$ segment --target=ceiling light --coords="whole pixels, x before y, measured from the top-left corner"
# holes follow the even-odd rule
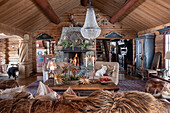
[[[89,4],[90,8],[87,8],[86,17],[84,25],[81,29],[81,33],[83,37],[87,39],[92,40],[96,38],[100,35],[101,31],[101,29],[98,25],[96,19],[95,13],[93,8],[91,8],[91,0],[89,0]]]

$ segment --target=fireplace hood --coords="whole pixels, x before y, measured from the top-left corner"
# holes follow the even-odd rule
[[[83,48],[83,49],[80,47],[74,47],[74,49],[73,51],[71,47],[67,48],[62,48],[61,51],[66,52],[77,52],[75,53],[80,52],[84,53],[88,51],[93,51],[91,49]]]
[[[57,62],[69,62],[71,58],[72,60],[75,55],[76,54],[77,54],[79,59],[79,64],[80,66],[85,64],[85,57],[90,56],[95,56],[95,51],[96,49],[94,45],[94,41],[92,41],[92,45],[85,46],[83,45],[90,43],[88,42],[89,40],[83,38],[80,32],[81,27],[63,27],[61,37],[56,47],[56,58]],[[90,42],[91,44],[91,41]]]

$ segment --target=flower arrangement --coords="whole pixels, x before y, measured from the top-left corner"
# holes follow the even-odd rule
[[[81,47],[82,51],[84,48],[87,48],[92,45],[91,41],[87,39],[81,40],[75,40],[75,42],[78,42],[76,44],[72,42],[72,41],[67,38],[68,39],[63,40],[60,45],[61,46],[63,46],[65,48],[71,47],[73,51],[74,49],[74,47]]]
[[[76,73],[80,71],[75,67],[73,66],[71,69],[71,71],[74,77],[76,76],[74,75],[78,74]]]
[[[64,64],[64,66],[62,68],[63,72],[61,72],[65,74],[65,77],[67,72],[68,72],[69,68],[68,64]]]

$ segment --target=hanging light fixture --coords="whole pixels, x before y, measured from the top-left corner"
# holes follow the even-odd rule
[[[101,31],[101,29],[98,25],[96,19],[95,13],[93,8],[91,8],[91,0],[89,0],[89,4],[90,8],[87,8],[86,17],[84,25],[81,29],[81,33],[83,37],[88,39],[91,40],[95,39],[96,38],[100,35]]]

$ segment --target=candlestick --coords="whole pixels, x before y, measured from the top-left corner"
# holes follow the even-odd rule
[[[86,59],[86,68],[87,66],[87,55],[85,59]]]
[[[54,66],[51,66],[50,69],[52,72],[54,70]]]
[[[92,58],[93,64],[93,68],[94,66],[94,55]]]

